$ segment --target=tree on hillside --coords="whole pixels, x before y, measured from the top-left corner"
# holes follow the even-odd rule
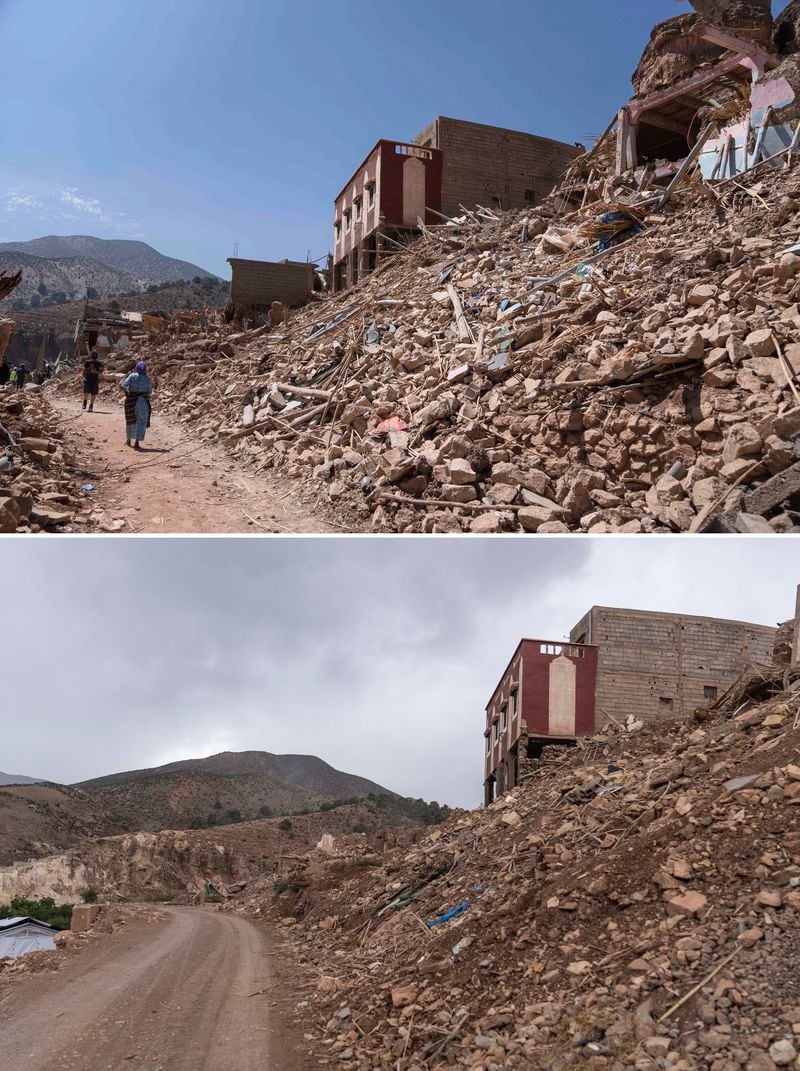
[[[34,293],[30,300],[30,308],[40,308],[41,300],[38,293]]]
[[[48,295],[48,287],[42,281],[37,288],[38,293],[42,296]]]
[[[92,287],[87,287],[86,292],[86,300],[94,300],[98,298],[98,292],[96,288]]]

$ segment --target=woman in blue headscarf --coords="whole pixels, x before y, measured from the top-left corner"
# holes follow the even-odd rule
[[[121,382],[121,387],[125,392],[125,401],[126,445],[131,447],[133,439],[133,449],[140,450],[140,442],[144,440],[146,428],[150,426],[150,398],[153,388],[153,383],[147,372],[145,361],[137,361],[134,370]]]

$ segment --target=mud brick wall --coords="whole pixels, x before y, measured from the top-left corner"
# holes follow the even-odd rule
[[[719,696],[735,679],[748,661],[770,663],[776,630],[769,627],[729,620],[600,607],[594,607],[572,630],[571,641],[596,644],[599,649],[597,688],[598,724],[602,723],[603,712],[623,721],[628,715],[648,721],[689,716],[695,708],[708,701],[705,688],[716,688]]]
[[[417,136],[416,143],[443,151],[442,197],[442,211],[450,216],[459,214],[459,202],[470,208],[478,204],[490,209],[498,207],[497,198],[504,210],[525,208],[541,202],[552,190],[578,152],[575,146],[530,134],[442,117],[438,117]],[[534,196],[526,197],[526,190]]]
[[[274,301],[280,301],[288,305],[299,305],[306,301],[313,288],[313,265],[295,262],[268,262],[235,258],[229,258],[232,269],[231,300],[237,305],[268,305]]]

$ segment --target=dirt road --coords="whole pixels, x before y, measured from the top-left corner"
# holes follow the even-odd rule
[[[161,413],[155,413],[141,453],[125,446],[122,408],[100,397],[92,414],[81,410],[80,399],[51,396],[50,400],[61,417],[68,449],[78,467],[94,474],[86,480],[97,487],[87,504],[103,510],[105,521],[125,520],[122,533],[248,533],[323,532],[336,530],[320,516],[303,506],[296,497],[265,477],[239,473],[236,463],[214,444],[189,439],[186,431]]]
[[[133,921],[123,931],[68,959],[57,972],[31,974],[17,982],[0,1004],[1,1064],[16,1071],[108,1071],[123,1068],[157,1071],[299,1071],[301,1062],[271,1016],[270,1007],[276,1000],[268,941],[262,932],[244,918],[200,908],[167,908],[167,922]]]

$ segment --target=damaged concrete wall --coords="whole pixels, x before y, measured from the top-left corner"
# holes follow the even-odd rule
[[[588,641],[598,646],[597,707],[600,717],[604,712],[623,722],[629,714],[638,719],[649,720],[689,716],[696,707],[721,694],[734,681],[748,661],[771,663],[776,629],[764,626],[703,617],[600,607],[593,607],[588,618],[584,618],[572,631],[571,640],[578,642],[590,631]],[[716,695],[707,694],[706,689],[716,689]]]

